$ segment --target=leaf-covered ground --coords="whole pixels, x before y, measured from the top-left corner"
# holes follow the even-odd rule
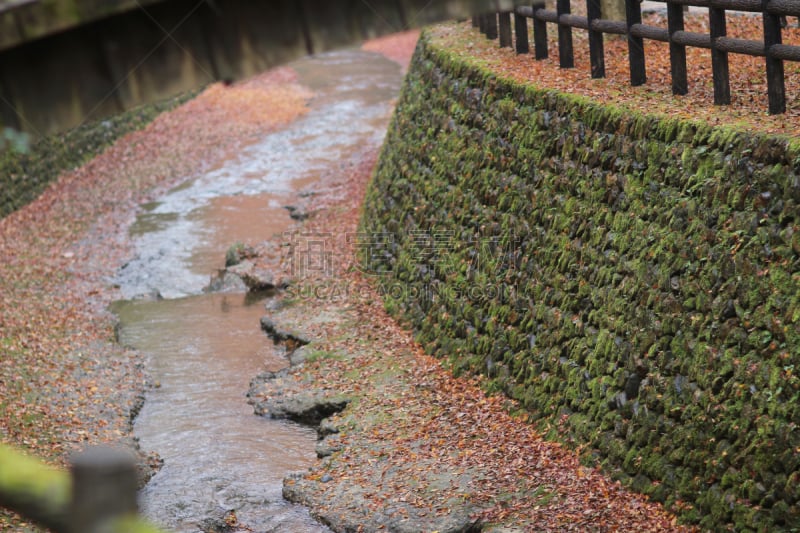
[[[129,436],[131,416],[136,410],[145,382],[138,356],[115,345],[112,318],[104,309],[117,293],[106,281],[130,254],[126,233],[140,203],[153,199],[160,191],[196,173],[257,137],[286,123],[305,112],[310,92],[295,83],[292,69],[280,68],[233,87],[214,85],[180,108],[161,115],[144,130],[129,134],[83,167],[63,174],[41,196],[27,206],[0,220],[0,440],[26,449],[57,464],[63,464],[68,454],[86,444],[119,441]],[[0,515],[0,528],[23,529],[24,522]]]

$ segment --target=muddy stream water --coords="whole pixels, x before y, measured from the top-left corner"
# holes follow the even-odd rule
[[[259,140],[202,175],[195,176],[144,208],[131,230],[137,254],[119,272],[116,280],[126,300],[113,306],[120,319],[120,342],[144,352],[153,384],[133,430],[143,449],[158,452],[165,465],[139,494],[143,514],[158,524],[173,531],[202,531],[208,527],[208,521],[234,509],[240,522],[255,531],[327,531],[310,517],[306,510],[281,499],[282,479],[288,471],[305,469],[314,459],[315,431],[311,428],[255,416],[245,397],[250,379],[262,370],[278,370],[288,363],[258,328],[266,300],[241,293],[202,293],[212,273],[223,266],[225,253],[232,242],[259,242],[286,231],[293,222],[284,206],[301,201],[303,195],[325,192],[320,176],[342,168],[366,148],[381,145],[402,78],[400,67],[381,56],[354,49],[305,58],[291,65],[299,74],[299,82],[315,91],[308,113],[290,125]],[[138,299],[142,296],[159,294],[163,299]]]

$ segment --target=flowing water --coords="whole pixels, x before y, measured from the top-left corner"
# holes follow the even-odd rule
[[[240,293],[203,294],[210,275],[223,265],[226,248],[234,242],[256,242],[287,230],[291,221],[284,206],[296,202],[299,194],[314,191],[322,174],[340,169],[361,151],[381,144],[402,78],[399,66],[375,54],[352,50],[310,57],[291,65],[299,72],[301,83],[316,91],[307,114],[282,130],[272,133],[207,173],[194,178],[147,206],[131,229],[137,255],[119,272],[116,280],[125,298],[158,293],[166,299],[155,301],[128,300],[113,306],[120,319],[120,341],[144,352],[148,358],[148,372],[154,382],[133,430],[143,449],[157,451],[165,464],[139,495],[144,514],[162,526],[179,531],[202,531],[204,519],[234,510],[240,522],[257,531],[325,531],[301,508],[281,499],[282,478],[288,471],[305,469],[314,459],[315,431],[308,427],[256,417],[244,397],[250,378],[265,369],[276,370],[288,364],[258,328],[265,302]]]

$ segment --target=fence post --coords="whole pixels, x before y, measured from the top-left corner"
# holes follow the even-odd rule
[[[673,41],[673,37],[675,33],[684,30],[684,11],[682,5],[668,2],[667,6],[668,24],[670,58],[672,87],[672,93],[676,95],[684,95],[688,93],[688,85],[686,55],[686,47],[678,44]]]
[[[605,78],[604,49],[604,38],[602,32],[594,31],[592,28],[593,21],[602,18],[601,7],[600,0],[586,0],[587,9],[588,29],[591,71],[591,78]]]
[[[625,0],[628,50],[630,70],[631,86],[638,86],[646,83],[646,72],[643,39],[632,35],[631,31],[632,25],[641,24],[641,8],[639,0]]]
[[[517,54],[525,54],[529,52],[529,43],[527,19],[526,17],[515,12],[514,15],[514,19],[516,43],[516,50]]]
[[[72,483],[72,499],[70,511],[70,533],[106,533],[109,529],[109,524],[114,520],[126,517],[135,517],[138,509],[137,502],[137,477],[135,463],[130,453],[117,448],[105,447],[93,447],[75,456],[71,463]]]
[[[535,60],[542,60],[548,58],[548,46],[546,22],[537,18],[536,13],[536,9],[544,9],[544,2],[540,3],[536,3],[532,5],[533,17],[532,23],[533,27],[534,38]]]
[[[725,10],[720,8],[709,7],[709,14],[711,45],[712,68],[714,91],[714,101],[715,105],[729,105],[731,100],[730,90],[728,53],[718,49],[716,42],[717,38],[727,36]]]
[[[513,43],[512,43],[511,20],[511,13],[507,11],[502,11],[498,13],[499,25],[499,46],[505,48],[511,48]]]
[[[490,40],[494,40],[498,38],[497,14],[494,12],[485,15],[485,26],[486,30],[485,32],[486,38]]]
[[[559,22],[558,27],[559,65],[562,68],[574,68],[574,63],[572,29],[570,26],[564,25]],[[557,0],[556,6],[557,10],[557,14],[559,17],[564,14],[570,14],[570,0]]]
[[[786,110],[785,93],[784,69],[783,60],[771,57],[770,52],[770,48],[774,45],[782,44],[781,26],[780,17],[767,11],[768,0],[762,0],[764,39],[764,44],[766,55],[766,69],[768,89],[769,114],[784,114]]]

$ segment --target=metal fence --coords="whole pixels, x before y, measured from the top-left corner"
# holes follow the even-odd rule
[[[642,24],[642,10],[639,0],[626,0],[626,21],[602,19],[600,0],[586,0],[586,16],[571,14],[570,0],[556,0],[556,11],[545,9],[544,4],[518,7],[514,10],[475,16],[471,21],[490,39],[499,39],[502,47],[512,47],[511,17],[513,13],[517,53],[529,53],[527,18],[532,20],[535,59],[540,60],[548,57],[547,23],[557,24],[559,63],[561,68],[572,68],[574,64],[572,29],[576,28],[588,31],[591,74],[593,78],[605,78],[605,59],[603,34],[627,35],[631,85],[636,86],[646,83],[646,57],[644,46],[645,39],[669,43],[672,91],[680,96],[688,92],[686,47],[711,49],[715,105],[728,105],[731,101],[729,67],[729,53],[764,57],[766,62],[767,88],[770,114],[781,114],[786,112],[784,61],[800,61],[800,47],[782,44],[782,19],[787,16],[800,16],[800,0],[656,0],[667,4],[667,28]],[[726,10],[760,13],[763,20],[762,41],[727,37]],[[709,8],[709,34],[684,31],[684,8],[689,6]]]

